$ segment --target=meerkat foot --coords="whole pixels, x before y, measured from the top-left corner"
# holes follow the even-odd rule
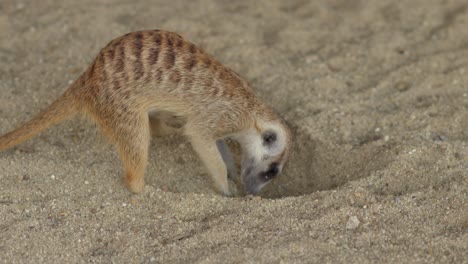
[[[230,190],[227,190],[227,192],[222,192],[222,195],[225,197],[234,197],[234,196]]]
[[[125,184],[130,192],[139,193],[143,191],[145,183],[144,179],[144,175],[147,161],[147,147],[149,146],[143,147],[143,144],[137,148],[132,149],[128,145],[120,150],[122,159],[124,163],[126,173],[124,179]]]
[[[144,177],[140,176],[141,177],[135,177],[135,174],[128,173],[125,175],[124,182],[128,190],[134,193],[139,193],[143,192],[145,183],[144,181]]]

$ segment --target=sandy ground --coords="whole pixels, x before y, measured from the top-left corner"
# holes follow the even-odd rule
[[[284,174],[264,189],[260,197],[225,198],[216,194],[201,163],[182,136],[153,139],[145,193],[131,196],[121,183],[122,168],[117,154],[90,122],[79,118],[64,122],[11,150],[0,153],[0,263],[75,263],[79,262],[130,263],[203,263],[214,262],[237,263],[322,263],[415,262],[468,263],[468,4],[465,0],[357,1],[340,0],[320,1],[157,1],[143,0],[23,1],[1,0],[0,5],[0,133],[5,133],[36,114],[64,91],[69,83],[81,73],[109,40],[127,32],[142,29],[165,29],[178,32],[203,48],[246,78],[262,98],[273,105],[293,127],[296,135],[294,151]]]

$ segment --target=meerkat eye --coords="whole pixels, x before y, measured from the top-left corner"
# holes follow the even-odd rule
[[[276,141],[277,137],[276,133],[275,133],[271,131],[268,131],[263,134],[263,139],[266,144],[271,144]]]

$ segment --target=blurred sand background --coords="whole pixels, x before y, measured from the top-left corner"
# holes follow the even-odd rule
[[[0,263],[150,263],[259,263],[324,263],[415,262],[468,263],[468,2],[463,0],[359,1],[338,0],[320,1],[209,1],[59,0],[23,1],[1,0],[0,5],[0,134],[5,133],[31,118],[61,94],[111,39],[130,31],[145,29],[164,29],[177,32],[206,50],[248,80],[262,98],[274,106],[294,128],[296,139],[294,150],[284,174],[266,187],[259,197],[224,198],[215,193],[205,169],[184,138],[179,136],[154,139],[151,147],[146,189],[142,195],[131,195],[121,183],[122,171],[119,157],[91,122],[76,118],[51,128],[16,148],[0,153]]]

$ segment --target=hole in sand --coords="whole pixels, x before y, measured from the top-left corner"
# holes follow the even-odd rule
[[[336,188],[350,181],[367,177],[372,173],[383,168],[388,164],[390,155],[388,155],[389,145],[371,142],[353,146],[350,144],[334,145],[329,142],[323,142],[315,140],[305,133],[296,133],[294,145],[288,162],[281,176],[276,179],[264,188],[259,195],[266,198],[276,198],[290,196],[297,196],[311,193],[322,190],[327,190]]]

